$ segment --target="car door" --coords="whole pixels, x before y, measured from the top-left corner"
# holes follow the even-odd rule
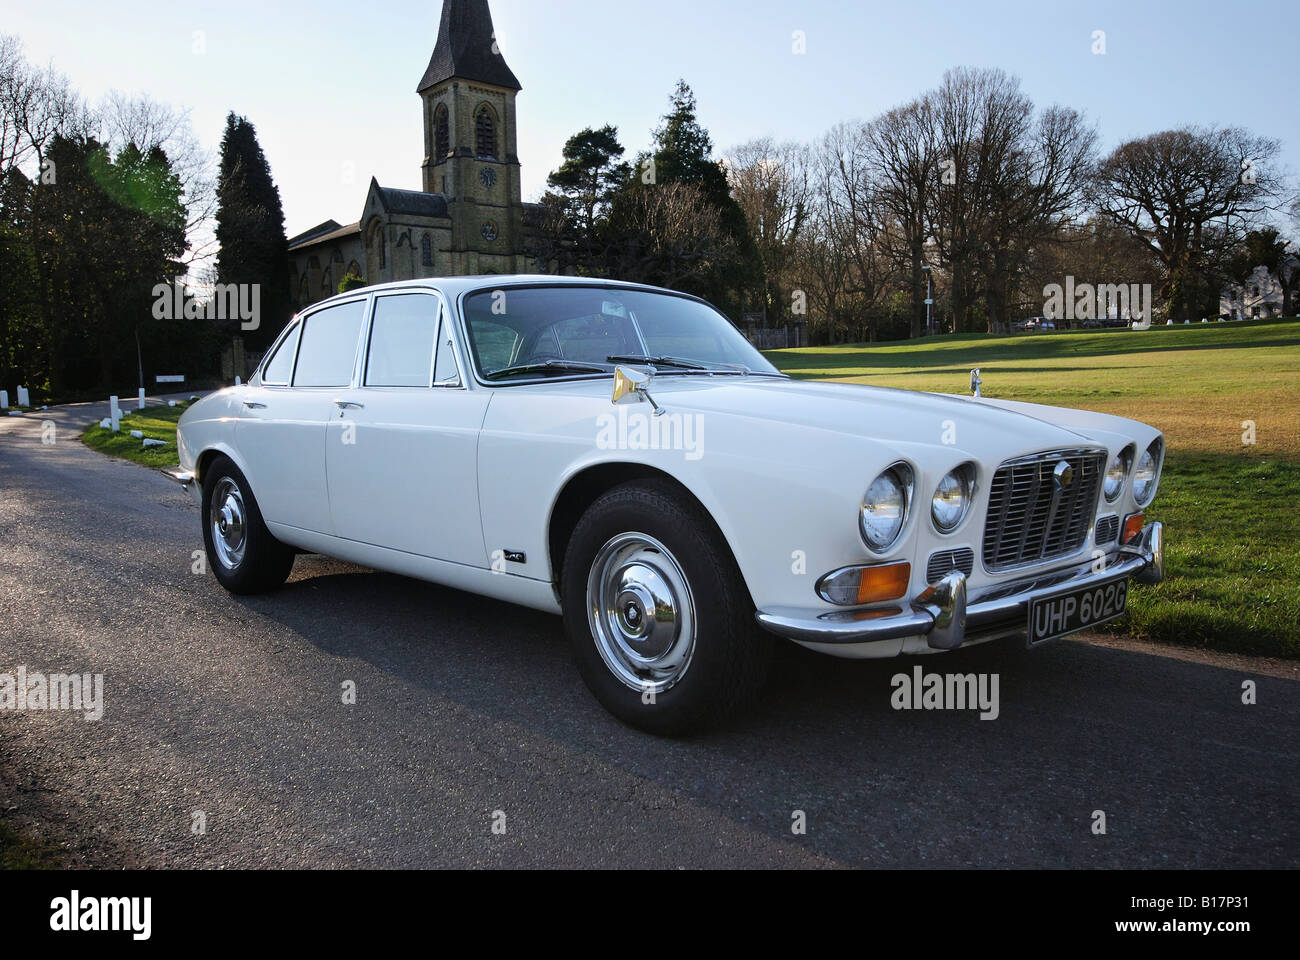
[[[236,445],[264,518],[268,522],[320,533],[332,532],[326,466],[326,430],[338,409],[333,400],[351,384],[369,297],[363,297],[310,312],[285,336],[263,368],[259,384],[244,391],[242,416],[236,427]]]
[[[477,443],[491,393],[469,389],[461,367],[455,331],[441,296],[433,291],[411,289],[375,295],[357,386],[339,395],[340,404],[328,428],[326,455],[333,526],[337,536],[422,556],[478,566],[488,565],[479,513],[477,481]]]

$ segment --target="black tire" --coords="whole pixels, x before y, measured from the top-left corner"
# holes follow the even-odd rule
[[[753,603],[730,550],[708,514],[672,481],[652,479],[620,485],[600,496],[579,520],[567,547],[560,579],[566,630],[581,676],[598,701],[610,712],[629,725],[662,736],[682,736],[716,726],[756,700],[770,664],[774,639],[755,624]],[[635,554],[628,564],[647,557],[681,576],[688,600],[675,605],[690,608],[693,640],[685,668],[669,685],[649,696],[649,679],[639,691],[608,662],[597,632],[610,624],[589,608],[589,582],[628,582],[623,572],[602,578],[593,564],[604,570],[604,552],[623,537],[653,538],[669,555],[654,549]],[[679,626],[663,636],[685,636],[688,631]],[[627,615],[637,624],[642,617],[629,608]],[[621,571],[616,548],[614,568]],[[644,541],[632,540],[633,551]],[[658,616],[651,632],[660,627]]]
[[[224,588],[239,596],[266,592],[281,586],[290,575],[296,552],[277,540],[266,527],[256,500],[244,475],[228,457],[220,456],[210,464],[203,479],[202,528],[209,567]],[[242,548],[236,560],[229,546],[224,549],[216,541],[219,532],[214,531],[213,514],[221,509],[221,504],[214,505],[214,499],[220,495],[223,503],[232,483],[242,504]]]

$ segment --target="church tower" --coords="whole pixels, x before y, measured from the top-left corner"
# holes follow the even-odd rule
[[[430,62],[417,88],[423,107],[425,151],[423,191],[444,195],[452,222],[452,250],[478,253],[472,260],[489,268],[496,264],[510,270],[523,237],[520,166],[517,154],[516,98],[521,86],[498,49],[487,0],[444,0],[439,34]]]

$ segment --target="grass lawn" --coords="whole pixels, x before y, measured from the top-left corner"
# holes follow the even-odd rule
[[[981,368],[984,395],[1107,412],[1148,422],[1165,432],[1169,449],[1159,495],[1146,515],[1166,522],[1167,580],[1162,586],[1132,591],[1129,616],[1110,626],[1111,631],[1157,641],[1300,658],[1300,321],[1249,321],[1132,331],[1063,332],[1003,337],[976,335],[937,338],[923,342],[810,348],[767,352],[768,358],[794,377],[967,394],[970,368]],[[1244,421],[1254,422],[1255,444],[1243,444]]]
[[[179,461],[176,439],[177,422],[189,403],[178,403],[176,407],[152,406],[123,415],[120,422],[121,432],[117,433],[94,424],[84,431],[81,438],[86,445],[99,452],[151,467],[164,468],[176,466]],[[144,448],[141,439],[130,436],[132,430],[141,431],[145,438],[165,441],[167,446]]]

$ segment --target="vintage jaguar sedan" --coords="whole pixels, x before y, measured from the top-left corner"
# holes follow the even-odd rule
[[[238,594],[268,591],[286,581],[297,553],[313,552],[562,615],[579,670],[595,697],[619,719],[671,736],[706,727],[756,698],[777,637],[838,657],[868,658],[944,651],[1004,637],[1036,645],[1121,616],[1130,582],[1155,583],[1163,577],[1162,526],[1143,517],[1158,491],[1164,438],[1151,426],[1112,416],[982,397],[960,396],[793,380],[777,371],[714,307],[687,295],[625,283],[521,276],[421,280],[353,291],[315,305],[288,324],[249,383],[207,396],[185,412],[179,427],[180,480],[199,500],[209,563],[223,587]]]

